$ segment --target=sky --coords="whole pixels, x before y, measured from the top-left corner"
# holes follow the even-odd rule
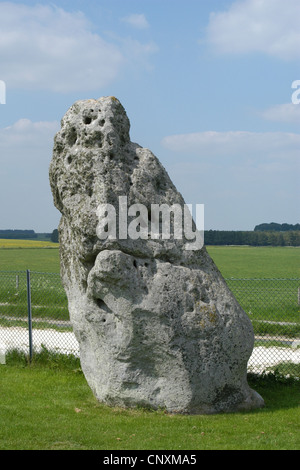
[[[32,229],[38,232],[51,232],[58,226],[60,214],[53,204],[48,175],[55,133],[60,129],[60,120],[76,100],[113,96],[117,97],[125,108],[131,124],[131,140],[151,150],[160,160],[188,205],[205,204],[205,230],[253,230],[256,224],[272,222],[299,224],[300,180],[300,0],[294,0],[67,0],[58,2],[0,1],[0,229]]]

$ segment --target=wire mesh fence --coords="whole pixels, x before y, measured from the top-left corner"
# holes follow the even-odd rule
[[[79,355],[79,347],[70,322],[66,295],[59,274],[23,271],[0,271],[0,362],[5,360],[5,352],[12,349],[19,349],[30,355],[44,348],[48,350],[66,354]],[[226,280],[229,287],[251,320],[255,336],[255,347],[248,363],[248,370],[260,373],[269,369],[280,368],[282,373],[295,375],[299,374],[300,354],[300,279],[239,279],[231,278]]]
[[[255,346],[251,357],[248,364],[248,370],[255,372],[261,372],[277,367],[284,374],[299,375],[300,351],[300,279],[241,279],[229,278],[226,282],[238,301],[250,318],[253,326],[255,337]]]
[[[61,353],[79,355],[78,344],[74,336],[69,316],[66,294],[63,288],[59,274],[32,272],[20,271],[0,271],[0,349],[7,351],[11,349],[19,349],[29,354],[33,351],[38,352],[44,348]]]

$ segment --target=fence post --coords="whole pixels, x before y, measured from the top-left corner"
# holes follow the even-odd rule
[[[31,300],[31,289],[30,274],[30,270],[27,270],[27,297],[28,317],[28,321],[29,341],[29,360],[31,363],[33,354],[32,339],[32,319]]]

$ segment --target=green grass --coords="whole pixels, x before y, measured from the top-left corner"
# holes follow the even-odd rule
[[[202,416],[171,415],[162,411],[148,411],[141,409],[124,410],[119,408],[112,408],[97,402],[86,382],[77,360],[71,356],[62,358],[52,354],[50,360],[46,353],[29,366],[23,356],[10,354],[7,365],[0,366],[0,392],[1,396],[0,413],[0,450],[166,450],[298,450],[300,445],[299,434],[299,385],[294,381],[283,379],[275,375],[249,379],[251,386],[263,396],[266,404],[265,408],[249,412]]]
[[[274,334],[296,338],[300,332],[299,316],[300,312],[297,300],[299,281],[281,281],[276,284],[274,281],[260,280],[264,278],[300,278],[300,247],[286,247],[208,246],[207,250],[220,270],[237,299],[251,319],[257,334]],[[0,293],[1,313],[5,315],[24,316],[27,307],[26,290],[26,277],[25,270],[29,268],[32,272],[32,294],[33,318],[51,317],[63,320],[68,319],[68,315],[66,297],[61,285],[59,277],[53,277],[35,273],[35,271],[46,273],[59,273],[59,252],[57,244],[52,244],[53,248],[40,248],[40,241],[30,241],[33,247],[27,248],[29,241],[15,240],[4,240],[5,248],[0,248]],[[19,274],[19,290],[16,289],[16,273],[1,273],[4,269],[10,271],[17,270],[25,271]],[[296,324],[275,325],[268,323],[261,323],[262,320],[277,322],[287,322]],[[236,281],[230,278],[245,278],[245,281]]]
[[[32,312],[33,318],[40,318],[48,317],[61,320],[68,320],[69,316],[66,296],[61,284],[60,276],[46,276],[34,272],[59,274],[60,270],[59,253],[59,245],[49,242],[43,244],[39,241],[17,240],[2,240],[3,246],[0,250],[0,293],[1,313],[3,316],[16,316],[16,320],[13,324],[10,320],[9,326],[19,326],[18,317],[27,318],[27,312],[26,269],[32,271],[31,279],[32,289]],[[7,321],[5,317],[1,319],[1,324],[6,326]],[[17,274],[19,286],[17,287]],[[17,273],[13,271],[23,271]],[[38,327],[42,327],[41,322]]]
[[[239,280],[227,279],[227,283],[237,299],[251,319],[255,324],[255,331],[262,333],[262,328],[267,328],[270,333],[274,332],[276,326],[276,333],[283,335],[293,337],[300,333],[300,324],[299,320],[300,312],[300,307],[298,303],[298,289],[300,285],[300,280],[280,280],[258,279]],[[262,325],[262,320],[266,321],[277,322],[277,326],[270,323]],[[285,322],[285,325],[280,325],[281,322]]]
[[[224,277],[247,278],[300,278],[300,247],[275,247],[221,246],[207,246],[207,250],[222,273]],[[57,273],[59,272],[59,250],[57,244],[53,244],[54,248],[21,248],[22,244],[20,242],[20,248],[0,248],[0,271],[5,270],[24,270],[28,269],[35,271]]]
[[[33,326],[41,327],[49,327],[49,323],[42,326],[41,319],[46,319],[68,320],[69,316],[66,294],[63,288],[60,277],[58,273],[48,273],[31,272],[31,299]],[[6,317],[9,317],[9,326],[12,326],[12,319],[14,316],[14,326],[19,326],[19,320],[27,318],[27,289],[26,272],[0,272],[0,303],[1,307],[0,324],[6,326],[8,322]],[[33,320],[38,319],[39,322],[36,326]]]
[[[238,246],[206,246],[207,250],[225,278],[282,278],[300,278],[300,247],[260,247]]]
[[[262,395],[266,404],[264,409],[246,413],[206,416],[177,416],[166,414],[161,411],[129,410],[108,407],[97,402],[86,382],[77,360],[71,357],[52,356],[50,361],[48,356],[35,355],[33,364],[29,366],[25,359],[11,355],[8,359],[8,364],[0,367],[0,449],[48,449],[52,450],[67,449],[178,450],[233,449],[298,450],[300,445],[299,434],[299,382],[290,382],[275,375],[249,379],[252,387]],[[209,247],[208,251],[225,278],[299,278],[300,248],[276,247]],[[41,272],[59,273],[59,248],[8,248],[0,249],[0,271],[24,271],[28,269]],[[47,313],[39,307],[45,299],[47,307],[51,306],[51,314],[56,316],[61,299],[46,284],[46,278],[32,274],[32,281],[38,294],[32,294],[34,307],[33,316],[39,318]],[[16,309],[17,315],[26,315],[26,296],[23,292],[16,295],[16,279],[15,274],[10,277],[8,289],[7,279],[1,278],[0,301],[6,302],[8,291],[10,304],[6,313],[12,314],[12,305],[19,304],[22,308]],[[255,302],[258,306],[267,291],[260,288],[248,307],[251,311]],[[278,370],[285,374],[285,367],[290,371],[289,365],[281,364]],[[299,322],[296,312],[289,310],[293,318]],[[276,327],[268,325],[265,333]],[[254,313],[259,320],[261,312]],[[266,328],[266,324],[260,324],[260,328]],[[6,307],[1,305],[2,314]],[[20,278],[20,286],[25,280]]]
[[[58,245],[56,243],[54,248],[0,248],[0,271],[23,271],[28,269],[32,271],[36,271],[54,273],[59,273],[60,269]]]
[[[259,247],[237,246],[232,247],[216,246],[208,246],[207,250],[225,278],[229,287],[252,321],[256,334],[263,335],[267,334],[295,338],[299,337],[300,331],[300,308],[298,304],[298,289],[300,285],[299,281],[291,279],[300,278],[300,247]],[[272,279],[290,279],[287,280],[276,281]],[[267,323],[268,321],[277,322],[277,324]],[[285,324],[278,324],[284,321]]]

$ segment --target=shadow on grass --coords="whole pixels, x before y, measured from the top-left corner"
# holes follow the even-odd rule
[[[255,411],[261,413],[268,412],[271,410],[280,410],[295,408],[299,408],[300,400],[300,385],[299,376],[287,376],[282,373],[279,367],[271,371],[267,371],[262,374],[248,374],[248,382],[250,387],[252,388],[262,396],[265,402],[265,407]]]

